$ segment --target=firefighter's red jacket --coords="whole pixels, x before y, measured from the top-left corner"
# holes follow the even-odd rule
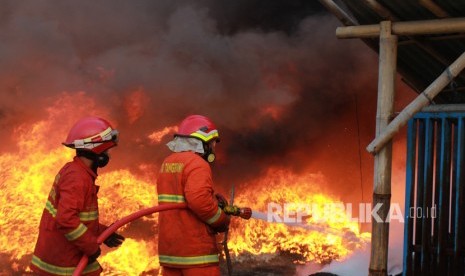
[[[186,203],[188,208],[165,211],[159,214],[159,231],[158,238],[159,261],[162,266],[175,267],[193,267],[218,265],[219,259],[214,229],[225,225],[228,221],[227,215],[220,209],[214,195],[211,170],[209,164],[198,155],[192,152],[181,152],[172,154],[165,159],[161,167],[157,183],[158,200],[160,205],[168,203]]]
[[[31,269],[38,275],[72,275],[83,254],[90,255],[96,252],[99,246],[97,242],[97,236],[107,228],[99,223],[97,193],[99,187],[95,185],[96,174],[76,156],[73,161],[66,164],[59,172],[56,177],[46,203],[41,219],[38,238],[31,264]],[[96,261],[87,265],[83,273],[85,275],[99,275],[102,270],[101,265]]]

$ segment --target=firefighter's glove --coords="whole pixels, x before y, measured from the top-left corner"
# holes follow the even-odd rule
[[[90,264],[96,261],[96,259],[100,256],[101,252],[100,246],[97,251],[94,253],[88,256],[88,264]]]
[[[215,196],[218,202],[218,206],[222,209],[229,204],[228,203],[228,202],[226,198],[222,195],[218,193],[216,194],[215,195]]]
[[[225,232],[229,227],[230,221],[230,216],[228,216],[230,215],[226,216],[226,220],[219,226],[215,227],[213,227],[214,232],[219,233]]]
[[[111,248],[111,247],[115,247],[120,246],[125,239],[124,237],[116,233],[112,233],[104,242],[104,244]]]

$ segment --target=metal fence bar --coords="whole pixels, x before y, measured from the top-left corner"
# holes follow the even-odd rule
[[[455,164],[456,168],[455,173],[455,206],[452,206],[455,208],[454,225],[455,230],[454,233],[454,275],[465,275],[465,270],[464,253],[463,255],[465,234],[463,213],[464,189],[464,185],[460,185],[464,180],[464,168],[463,170],[465,156],[465,143],[464,141],[465,137],[464,116],[458,119],[456,135],[457,134],[456,144],[457,146],[456,153],[457,158]]]
[[[431,219],[426,212],[431,209],[432,203],[433,172],[434,150],[434,121],[430,118],[425,120],[425,140],[424,149],[425,153],[423,166],[424,168],[423,202],[417,205],[422,207],[422,219],[421,256],[421,273],[427,273],[430,271],[431,251]]]
[[[457,119],[454,117],[448,119],[450,123],[451,138],[450,147],[451,160],[449,172],[450,172],[450,179],[448,192],[449,202],[449,215],[447,219],[448,223],[447,248],[447,269],[452,275],[456,275],[455,270],[454,243],[456,234],[455,227],[455,220],[456,192],[456,174],[457,166],[456,168],[457,158],[457,138],[458,140],[457,131]]]
[[[451,138],[450,133],[450,123],[446,118],[442,118],[441,135],[442,140],[439,159],[440,159],[439,172],[439,203],[438,205],[439,217],[438,238],[437,255],[438,274],[441,271],[446,271],[447,265],[447,241],[449,229],[449,200],[450,178],[450,142]]]
[[[432,189],[434,190],[434,194],[433,203],[439,210],[440,180],[440,172],[439,174],[441,164],[440,155],[442,147],[442,143],[443,139],[441,135],[442,124],[442,120],[437,120],[436,118],[435,123],[435,135],[436,139],[435,146],[435,172],[433,185]],[[438,264],[437,260],[438,256],[437,252],[438,244],[439,217],[433,220],[433,230],[432,237],[433,251],[431,256],[433,260],[431,264],[431,270],[434,275],[438,270]]]
[[[418,125],[417,146],[417,150],[416,185],[415,184],[416,190],[415,215],[415,226],[414,247],[415,251],[414,260],[414,266],[413,268],[414,274],[421,273],[422,269],[423,248],[422,241],[423,224],[423,220],[420,213],[423,205],[424,200],[423,195],[424,197],[425,169],[424,171],[425,155],[425,143],[426,137],[425,120],[419,120]]]
[[[406,178],[405,217],[403,264],[403,275],[465,275],[465,158],[465,112],[453,111],[447,112],[443,111],[435,112],[421,112],[408,122]]]
[[[410,206],[412,206],[414,201],[415,170],[416,156],[416,152],[417,122],[418,120],[413,119],[408,122],[407,152],[406,165],[406,173],[407,171],[406,180],[405,207],[405,221],[404,230],[403,275],[408,276],[413,275],[412,266],[412,257],[413,246],[412,242],[413,232],[413,217],[410,216]]]

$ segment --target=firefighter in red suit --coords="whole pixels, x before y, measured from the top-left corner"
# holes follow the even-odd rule
[[[162,276],[177,276],[220,275],[219,262],[219,253],[215,235],[226,230],[229,224],[229,218],[218,205],[218,200],[213,189],[212,175],[209,163],[213,162],[215,158],[215,146],[219,138],[218,131],[209,118],[199,115],[190,115],[182,121],[173,140],[167,144],[173,153],[166,158],[162,164],[157,182],[158,201],[160,205],[168,203],[187,203],[187,209],[182,209],[166,211],[159,214],[159,232],[158,239],[159,261],[162,268]]]
[[[65,164],[56,176],[50,192],[41,218],[38,237],[31,263],[31,270],[37,275],[71,275],[84,254],[90,258],[88,264],[82,275],[99,275],[102,270],[101,266],[96,260],[101,251],[97,239],[98,235],[104,231],[107,227],[99,223],[99,214],[97,196],[99,186],[94,184],[97,177],[97,169],[105,166],[110,161],[108,150],[118,144],[118,131],[111,126],[106,120],[96,117],[89,117],[80,120],[71,128],[64,145],[71,148],[76,149],[76,155],[72,162]],[[125,238],[114,232],[104,243],[110,247],[119,246]]]

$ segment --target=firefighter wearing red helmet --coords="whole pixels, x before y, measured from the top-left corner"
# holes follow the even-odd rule
[[[97,238],[107,227],[99,223],[99,216],[97,194],[99,187],[95,183],[97,176],[97,169],[106,166],[110,159],[108,150],[118,144],[118,131],[111,126],[106,120],[96,117],[88,117],[80,120],[73,126],[63,144],[68,147],[76,150],[76,155],[72,161],[64,165],[56,176],[46,202],[39,226],[39,233],[30,268],[37,275],[72,275],[83,254],[89,257],[88,266],[83,270],[83,275],[99,275],[103,269],[96,260],[101,253]],[[118,246],[125,240],[123,236],[113,233],[104,243],[110,247]]]
[[[218,205],[213,186],[211,169],[209,163],[214,161],[215,146],[219,139],[218,131],[209,118],[199,115],[190,115],[182,121],[173,140],[167,144],[172,153],[162,163],[157,181],[158,200],[160,205],[168,203],[187,203],[187,208],[183,209],[166,211],[159,214],[159,230],[158,239],[159,261],[162,268],[162,275],[166,276],[177,275],[220,275],[219,262],[219,254],[215,235],[219,232],[224,232],[229,225],[229,218]]]

